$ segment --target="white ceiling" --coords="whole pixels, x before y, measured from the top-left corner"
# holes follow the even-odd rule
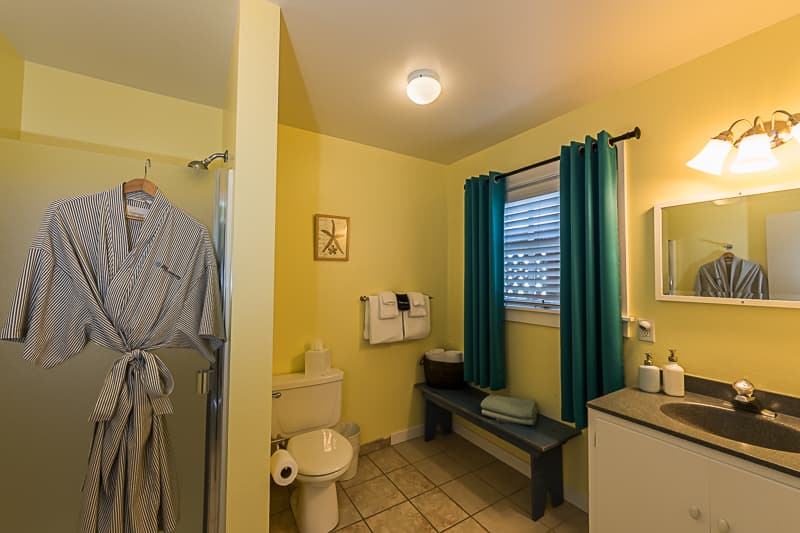
[[[280,122],[434,161],[451,162],[617,90],[627,87],[800,12],[798,0],[773,0],[763,3],[740,0],[559,0],[274,0],[283,10],[284,24],[281,45]],[[235,27],[237,0],[0,0],[0,30],[27,60],[221,108]],[[444,88],[440,100],[428,106],[415,106],[404,95],[407,74],[420,67],[438,70]]]
[[[223,107],[238,6],[238,0],[0,0],[0,30],[25,59],[35,62],[150,91],[218,107]]]

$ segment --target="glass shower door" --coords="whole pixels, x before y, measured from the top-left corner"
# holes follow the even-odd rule
[[[0,389],[3,399],[0,405],[0,471],[2,475],[0,486],[0,530],[18,533],[77,532],[81,505],[81,490],[93,429],[88,419],[106,374],[119,355],[92,344],[63,364],[48,370],[37,368],[21,358],[22,345],[0,341]],[[143,160],[4,139],[0,139],[0,175],[4,188],[4,207],[0,212],[0,247],[3,267],[0,271],[0,321],[6,318],[28,249],[38,229],[47,205],[57,199],[110,189],[122,181],[143,176]],[[207,398],[197,392],[197,373],[209,369],[209,363],[195,351],[182,349],[158,350],[174,377],[173,414],[165,416],[171,442],[173,474],[177,484],[180,503],[178,533],[198,533],[204,531]],[[148,175],[171,202],[209,227],[214,228],[214,171],[196,171],[180,165],[161,164],[155,161]]]

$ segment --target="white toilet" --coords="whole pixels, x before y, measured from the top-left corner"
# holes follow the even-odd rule
[[[292,495],[291,506],[300,533],[327,533],[335,528],[339,520],[335,480],[347,471],[353,454],[352,446],[346,438],[330,428],[338,422],[341,414],[343,370],[332,368],[320,376],[307,377],[302,373],[274,375],[272,391],[272,438],[289,438],[286,448],[298,464],[297,489]]]

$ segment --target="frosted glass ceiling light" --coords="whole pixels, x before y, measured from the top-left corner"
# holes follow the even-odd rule
[[[754,121],[754,126],[749,130],[739,139],[738,146],[739,151],[736,159],[731,167],[731,171],[735,173],[748,173],[757,172],[774,168],[778,166],[778,162],[772,153],[770,139],[758,117]]]
[[[413,72],[408,76],[407,95],[414,103],[421,105],[426,105],[431,103],[437,99],[441,92],[441,86],[438,76],[434,71],[427,69],[421,69]]]

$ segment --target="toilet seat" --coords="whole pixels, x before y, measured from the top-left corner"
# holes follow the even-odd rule
[[[295,459],[298,465],[298,474],[308,478],[327,476],[347,468],[352,458],[353,450],[348,440],[336,431],[329,429],[318,429],[290,438],[287,444],[287,450]]]

